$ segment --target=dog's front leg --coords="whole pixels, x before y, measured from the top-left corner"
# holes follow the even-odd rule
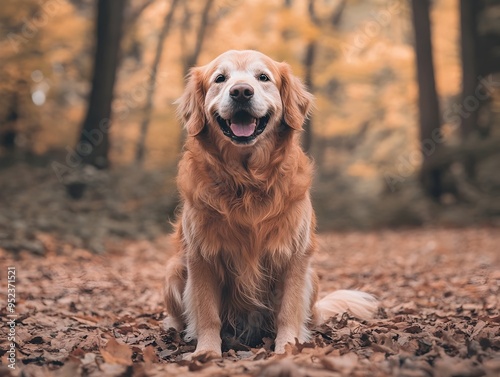
[[[276,318],[277,332],[275,343],[275,353],[284,353],[286,344],[289,343],[295,344],[296,337],[301,343],[309,339],[309,331],[307,327],[307,322],[310,316],[310,305],[311,297],[314,293],[313,283],[313,279],[309,265],[308,258],[304,257],[291,260],[290,265],[285,275],[282,287],[282,295],[281,304]]]
[[[192,356],[198,356],[204,354],[209,358],[214,358],[221,357],[221,338],[220,334],[221,330],[220,307],[221,296],[219,283],[211,265],[199,255],[192,255],[188,257],[188,276],[184,299],[186,306],[187,327],[186,332],[186,338],[189,339],[197,338],[197,346],[195,352]]]

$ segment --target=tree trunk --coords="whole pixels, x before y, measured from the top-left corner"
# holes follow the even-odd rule
[[[315,58],[316,48],[316,40],[312,40],[307,44],[306,54],[304,62],[305,73],[304,78],[304,83],[309,90],[309,91],[314,92],[313,79],[313,70]],[[313,137],[312,120],[309,116],[304,123],[304,132],[302,136],[302,145],[305,152],[309,154],[311,153],[311,149],[313,142]]]
[[[477,18],[479,7],[477,0],[460,0],[460,15],[461,37],[462,78],[462,105],[467,97],[474,94],[478,83],[477,78],[479,74],[477,56],[477,41],[478,37],[477,32]],[[469,134],[473,132],[477,125],[478,111],[472,111],[468,117],[462,117],[461,126],[461,133],[465,139]]]
[[[439,105],[435,82],[432,48],[430,16],[430,0],[412,0],[413,22],[415,33],[415,43],[417,70],[417,77],[419,90],[418,109],[419,107],[420,141],[422,150],[423,160],[421,172],[421,182],[426,193],[433,198],[437,200],[440,198],[442,190],[441,183],[441,170],[428,167],[430,159],[435,150],[440,145],[436,142],[440,136],[440,116]]]
[[[313,76],[315,60],[316,60],[316,55],[318,48],[318,43],[316,39],[311,39],[307,45],[304,62],[304,83],[311,93],[314,93],[314,81]],[[312,119],[310,116],[304,123],[304,133],[302,139],[302,145],[305,152],[311,155],[311,149],[313,145],[313,141],[314,137]],[[336,29],[340,24],[347,0],[342,0],[332,11],[330,15],[330,21],[332,26]],[[315,0],[308,0],[308,11],[311,22],[321,29],[321,22],[316,13],[315,8]]]
[[[4,148],[10,152],[14,150],[16,145],[17,131],[18,133],[17,125],[20,110],[19,107],[19,95],[17,92],[13,92],[11,96],[11,100],[8,112],[5,121],[0,121],[0,147]]]
[[[109,130],[111,123],[111,110],[115,80],[119,59],[119,53],[124,11],[127,0],[97,0],[97,43],[95,55],[92,84],[87,113],[82,126],[82,130],[76,152],[81,156],[84,163],[102,169],[109,167],[109,159],[108,154],[110,145],[109,140]]]
[[[201,18],[200,24],[197,32],[194,49],[190,55],[186,58],[185,72],[183,73],[187,74],[190,68],[196,65],[204,43],[206,37],[207,29],[210,23],[210,18],[209,20],[210,13],[214,0],[206,0],[202,13]]]
[[[158,66],[162,57],[164,42],[169,32],[172,22],[174,13],[178,3],[178,0],[173,0],[170,8],[166,15],[162,29],[159,35],[154,60],[152,65],[148,88],[147,89],[147,95],[143,113],[143,119],[140,130],[139,139],[137,146],[135,159],[138,164],[142,163],[145,155],[145,142],[151,118],[153,107],[154,94],[155,94]]]
[[[192,13],[186,1],[182,1],[183,10],[183,14],[182,19],[180,22],[180,38],[179,38],[182,61],[183,77],[185,77],[189,69],[187,65],[187,61],[189,53],[188,40],[188,35],[192,27]]]
[[[477,0],[460,0],[461,53],[462,65],[462,89],[461,104],[465,106],[467,97],[474,95],[478,84],[479,69],[478,52],[478,43],[477,20],[480,6]],[[460,129],[463,140],[465,140],[478,129],[478,116],[481,105],[479,101],[478,108],[474,111],[467,112],[467,116],[461,116],[461,127]],[[474,156],[469,156],[464,162],[464,168],[469,179],[474,179],[476,162]]]
[[[205,40],[207,36],[208,28],[211,22],[210,17],[210,12],[214,3],[214,0],[206,0],[204,7],[202,11],[200,24],[197,31],[196,36],[195,45],[191,53],[188,52],[186,57],[184,61],[184,76],[187,76],[190,69],[191,68],[197,65],[200,54]],[[186,13],[182,25],[183,28],[189,24],[190,18],[189,11],[186,6]],[[186,139],[187,135],[185,128],[182,128],[180,143],[181,148]]]
[[[333,27],[338,28],[339,25],[341,21],[343,13],[347,4],[347,0],[342,0],[337,6],[331,16],[331,22]]]

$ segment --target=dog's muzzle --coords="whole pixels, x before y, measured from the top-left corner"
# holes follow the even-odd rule
[[[234,142],[240,144],[248,144],[264,131],[270,118],[269,114],[260,118],[255,117],[249,112],[245,110],[238,110],[232,115],[230,119],[224,119],[218,114],[216,114],[217,121],[224,135],[230,138]]]

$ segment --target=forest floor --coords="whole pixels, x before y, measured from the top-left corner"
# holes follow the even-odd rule
[[[165,262],[172,251],[167,237],[159,237],[152,241],[123,241],[106,244],[106,254],[96,254],[60,241],[47,234],[37,234],[37,239],[45,245],[43,256],[24,250],[10,251],[0,248],[1,282],[1,325],[3,334],[9,334],[6,276],[8,267],[15,267],[15,369],[9,369],[10,342],[3,335],[0,339],[0,376],[180,376],[184,375],[213,376],[402,376],[410,377],[439,376],[500,376],[500,228],[479,227],[460,229],[419,229],[392,231],[331,233],[320,235],[320,249],[313,259],[320,276],[322,293],[345,288],[366,290],[380,298],[381,308],[376,319],[363,322],[344,314],[315,329],[312,342],[290,347],[286,356],[273,355],[270,340],[265,338],[261,347],[252,349],[236,344],[224,353],[222,359],[185,361],[183,355],[194,350],[194,345],[184,343],[178,333],[161,329],[161,322],[165,315],[162,307],[161,286]]]

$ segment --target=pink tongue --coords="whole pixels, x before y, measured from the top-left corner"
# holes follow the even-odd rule
[[[243,124],[239,124],[231,123],[230,127],[235,136],[242,137],[246,137],[251,136],[254,132],[256,127],[256,123]]]

